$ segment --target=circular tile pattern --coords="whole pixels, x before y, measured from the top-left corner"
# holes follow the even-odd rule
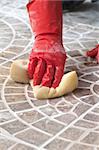
[[[5,21],[1,19],[0,22],[0,52],[1,50],[4,51],[8,46],[8,44],[9,46],[12,41],[14,37],[14,32],[10,25],[11,24],[9,24]]]
[[[0,87],[1,91],[0,110],[0,116],[1,139],[6,145],[5,149],[22,149],[31,150],[42,149],[40,150],[46,149],[50,150],[55,149],[70,149],[75,150],[78,146],[80,150],[81,149],[87,149],[91,150],[99,147],[99,72],[99,66],[95,63],[90,64],[86,63],[87,59],[84,54],[87,49],[94,47],[99,39],[99,28],[84,24],[72,23],[67,20],[67,25],[64,25],[63,29],[64,33],[63,37],[64,39],[64,45],[67,51],[68,57],[66,65],[65,72],[72,70],[76,70],[79,76],[79,85],[78,89],[71,93],[62,97],[51,100],[48,99],[43,101],[36,100],[33,96],[32,88],[28,85],[19,84],[11,80],[9,76],[9,72],[10,66],[14,59],[27,58],[32,47],[33,42],[32,33],[29,25],[20,18],[16,18],[9,16],[4,16],[0,21],[0,29],[5,34],[1,34],[1,40],[2,46],[0,46]]]

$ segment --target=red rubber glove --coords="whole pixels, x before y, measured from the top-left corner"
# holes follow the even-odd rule
[[[89,51],[87,51],[87,56],[94,58],[96,58],[96,59],[99,64],[99,46],[98,44],[95,48]]]
[[[35,35],[35,40],[33,48],[31,53],[30,56],[28,68],[28,71],[30,79],[34,79],[33,80],[34,87],[36,85],[42,84],[44,86],[56,88],[59,84],[64,73],[64,67],[66,58],[66,54],[62,44],[62,6],[61,1],[37,0],[33,0],[27,5],[27,9],[29,13],[30,20],[31,26]]]

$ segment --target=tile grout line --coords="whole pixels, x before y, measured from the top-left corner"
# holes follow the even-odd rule
[[[80,119],[81,119],[89,112],[97,106],[99,105],[99,102],[97,103],[93,106],[80,116],[69,124],[69,125],[64,128],[54,136],[48,140],[48,141],[41,145],[43,146],[39,147],[42,148],[51,142],[56,138],[59,136],[67,129],[75,123]]]

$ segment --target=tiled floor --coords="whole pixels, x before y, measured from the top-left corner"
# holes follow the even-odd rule
[[[99,11],[99,3],[95,4],[86,4],[82,6],[80,12],[79,10],[74,12],[64,14],[64,26],[63,31],[64,45],[66,49],[68,54],[68,58],[65,71],[72,70],[76,70],[79,76],[79,87],[74,92],[63,97],[50,100],[46,100],[42,101],[36,100],[33,96],[31,87],[28,85],[19,84],[12,81],[9,76],[9,71],[11,63],[16,59],[23,58],[27,58],[32,46],[33,42],[33,38],[27,15],[25,8],[26,1],[23,3],[10,0],[2,0],[0,3],[0,150],[66,150],[99,150],[99,66],[94,60],[92,64],[86,62],[88,61],[84,54],[86,50],[93,47],[98,43],[99,39]]]

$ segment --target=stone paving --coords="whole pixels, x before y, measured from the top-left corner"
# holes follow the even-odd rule
[[[60,98],[56,98],[52,100],[47,99],[43,101],[37,100],[34,97],[30,85],[19,84],[12,81],[9,75],[9,71],[11,63],[16,59],[24,58],[28,58],[30,52],[33,44],[33,37],[24,5],[26,1],[22,5],[21,1],[17,6],[16,3],[10,0],[6,1],[0,1],[0,68],[0,150],[66,150],[99,150],[99,65],[92,59],[93,63],[89,63],[85,55],[85,51],[93,47],[98,43],[99,39],[99,27],[98,29],[99,19],[95,25],[91,16],[86,24],[86,19],[78,16],[79,12],[70,13],[64,14],[64,22],[63,33],[64,45],[67,51],[68,57],[65,69],[65,72],[76,70],[78,74],[79,78],[79,84],[78,89],[71,93]],[[95,11],[94,15],[99,17],[98,8],[96,11],[94,7],[97,6],[99,9],[99,3],[90,8]],[[86,14],[86,18],[88,18],[89,13],[87,13],[92,11],[88,9],[88,11],[84,12],[80,12],[80,14]],[[73,15],[75,16],[76,22],[73,19]],[[18,10],[21,13],[17,15]]]

